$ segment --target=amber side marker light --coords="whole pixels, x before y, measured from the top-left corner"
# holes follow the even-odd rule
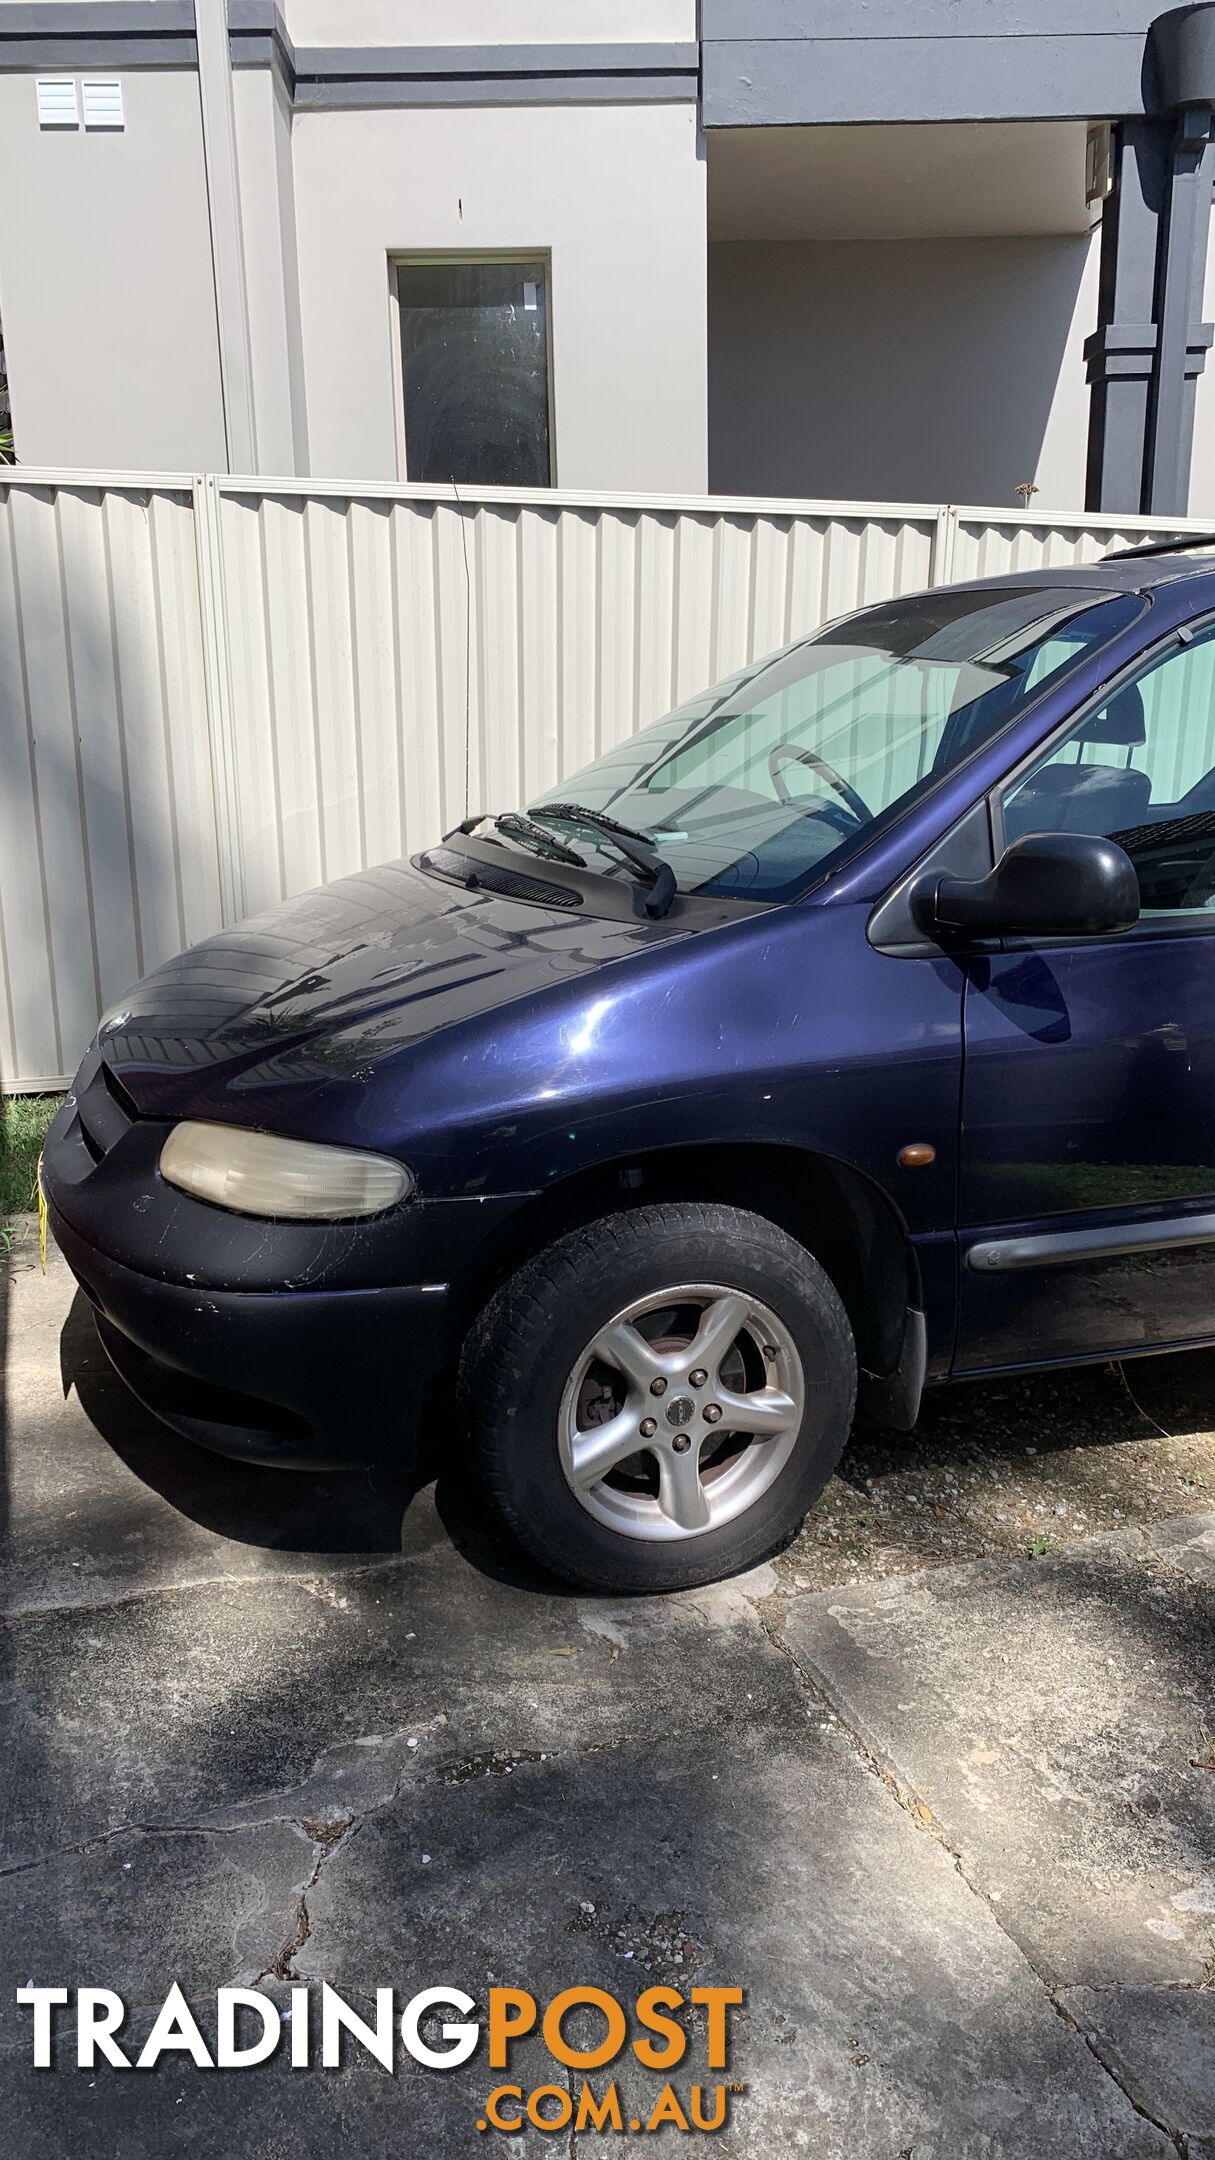
[[[910,1143],[899,1149],[897,1157],[898,1164],[905,1168],[914,1168],[930,1166],[936,1159],[936,1148],[928,1143]]]

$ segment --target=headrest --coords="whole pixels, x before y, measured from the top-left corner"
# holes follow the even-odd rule
[[[1136,748],[1146,741],[1146,731],[1143,699],[1139,686],[1131,684],[1117,693],[1083,723],[1075,738],[1078,742]]]

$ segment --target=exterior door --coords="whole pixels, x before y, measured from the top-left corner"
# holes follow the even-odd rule
[[[965,1054],[960,1185],[961,1260],[956,1372],[1132,1351],[1215,1338],[1215,624],[1182,635],[1080,718],[1004,788],[993,805],[997,848],[1027,831],[1070,830],[1115,837],[1133,859],[1140,881],[1142,920],[1125,936],[1021,943],[968,965],[964,1009]]]

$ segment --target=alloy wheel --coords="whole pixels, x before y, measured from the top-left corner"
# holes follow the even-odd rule
[[[728,1285],[676,1284],[628,1304],[600,1329],[575,1362],[563,1391],[557,1427],[562,1472],[580,1504],[599,1522],[635,1540],[689,1539],[727,1524],[753,1505],[776,1479],[794,1448],[805,1417],[807,1383],[791,1333],[766,1304]]]

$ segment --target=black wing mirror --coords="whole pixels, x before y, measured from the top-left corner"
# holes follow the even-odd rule
[[[912,896],[912,910],[920,930],[943,942],[974,937],[1027,936],[1087,936],[1125,931],[1137,921],[1141,907],[1137,875],[1128,854],[1112,840],[1080,833],[1030,833],[1012,842],[987,877],[971,881],[951,877],[927,878]]]

